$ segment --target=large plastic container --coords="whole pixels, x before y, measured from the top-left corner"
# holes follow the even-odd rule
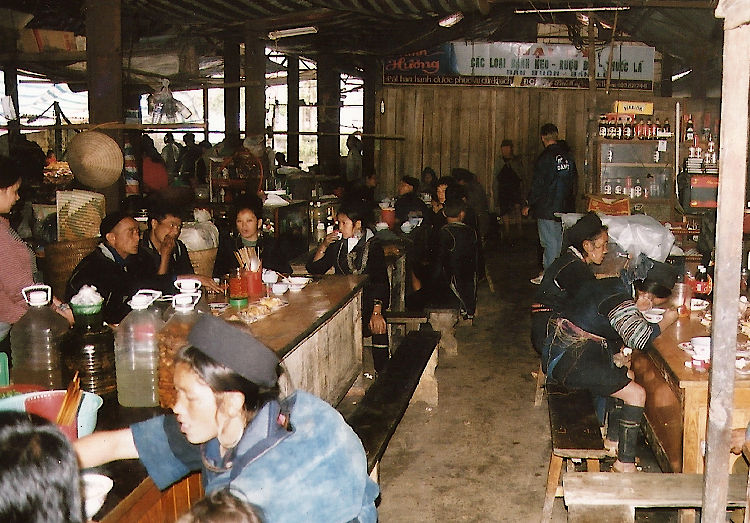
[[[22,289],[22,293],[29,306],[28,311],[13,326],[10,333],[12,365],[12,378],[15,383],[34,384],[50,389],[62,389],[64,381],[60,356],[61,343],[70,327],[67,320],[52,310],[48,306],[52,296],[50,287],[46,285],[34,285]]]
[[[158,371],[159,351],[157,335],[164,325],[157,310],[148,307],[162,294],[158,291],[142,290],[133,296],[129,304],[133,310],[124,318],[115,331],[115,350],[118,403],[127,407],[152,407],[158,405]]]
[[[197,321],[201,312],[194,310],[201,296],[200,292],[195,293],[181,293],[175,296],[173,300],[174,313],[157,336],[159,341],[159,377],[158,386],[159,402],[162,407],[173,408],[176,398],[176,392],[174,388],[174,357],[181,348],[188,344],[188,336],[192,327]]]

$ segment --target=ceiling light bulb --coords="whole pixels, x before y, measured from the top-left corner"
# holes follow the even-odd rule
[[[438,25],[446,28],[451,27],[456,24],[463,19],[463,15],[460,11],[455,13],[454,13],[445,17],[438,21]]]

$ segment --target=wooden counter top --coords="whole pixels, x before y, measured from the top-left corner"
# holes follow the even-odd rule
[[[354,296],[363,285],[367,277],[362,275],[327,275],[315,279],[299,292],[289,291],[282,296],[289,304],[249,325],[249,330],[263,343],[277,353],[281,360],[296,346],[313,332]]]
[[[700,323],[702,312],[693,312],[689,318],[679,318],[677,322],[665,330],[654,342],[655,355],[662,361],[680,388],[688,388],[692,387],[707,388],[709,371],[700,371],[685,367],[685,363],[692,359],[687,353],[678,347],[679,343],[687,341],[694,337],[701,336],[710,336],[709,330]],[[750,377],[735,374],[735,381],[743,383],[743,386],[750,386]]]

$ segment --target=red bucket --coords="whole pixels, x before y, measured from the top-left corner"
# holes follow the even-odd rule
[[[66,391],[64,390],[57,390],[53,391],[47,391],[41,392],[30,397],[25,400],[25,408],[27,412],[35,414],[54,422],[62,405]],[[69,425],[58,425],[58,428],[72,441],[76,440],[78,436],[77,419],[77,414],[75,420]]]

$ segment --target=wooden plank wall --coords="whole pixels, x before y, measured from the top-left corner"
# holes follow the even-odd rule
[[[376,140],[375,166],[378,177],[378,196],[395,195],[398,180],[404,175],[419,176],[424,166],[430,166],[440,175],[449,175],[452,168],[463,167],[475,172],[492,202],[492,178],[500,163],[500,143],[507,138],[513,140],[516,152],[525,168],[520,172],[527,190],[531,179],[534,161],[542,149],[538,131],[545,122],[552,122],[558,126],[561,138],[566,140],[573,150],[579,173],[578,194],[578,211],[585,207],[585,195],[591,191],[598,192],[598,169],[595,142],[587,143],[588,107],[593,104],[593,133],[600,113],[610,112],[615,100],[653,101],[656,115],[669,115],[674,130],[674,102],[681,101],[683,114],[692,111],[697,132],[702,123],[704,109],[718,111],[718,100],[703,100],[660,98],[644,92],[613,92],[608,95],[598,92],[594,101],[588,91],[523,88],[412,86],[384,86],[377,93],[376,133],[403,136],[404,140]],[[383,100],[383,113],[379,110]]]
[[[579,91],[469,87],[441,87],[401,86],[381,88],[376,99],[384,102],[384,113],[376,115],[376,133],[405,136],[405,141],[383,140],[376,143],[376,169],[379,179],[379,194],[393,195],[398,181],[404,175],[419,176],[424,166],[430,166],[440,175],[449,175],[452,168],[463,167],[475,172],[491,198],[492,176],[499,164],[500,144],[506,138],[514,140],[516,154],[520,156],[525,167],[524,172],[519,173],[528,187],[535,158],[542,150],[538,129],[546,122],[553,122],[559,127],[561,138],[566,139],[573,149],[579,169],[583,173],[586,138],[586,97]]]

